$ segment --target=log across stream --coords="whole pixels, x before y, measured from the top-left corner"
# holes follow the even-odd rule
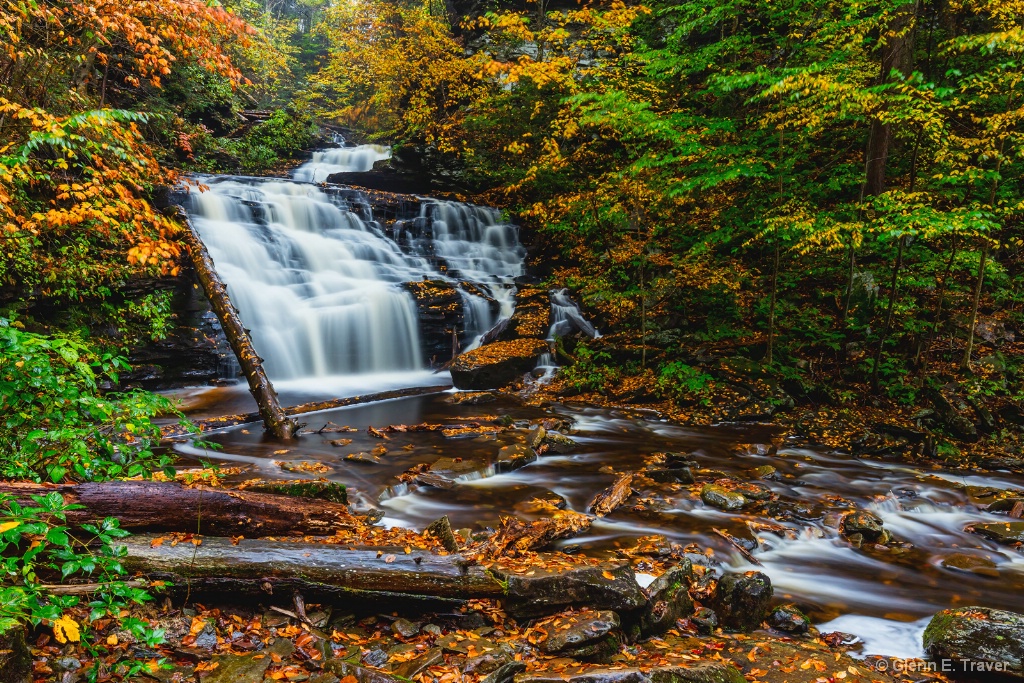
[[[608,489],[626,472],[642,470],[645,458],[659,452],[681,453],[697,464],[695,484],[660,482],[637,476],[632,483],[633,494],[616,510],[596,520],[583,535],[557,542],[556,547],[578,546],[589,554],[611,559],[640,538],[658,534],[675,543],[713,552],[712,562],[734,570],[759,569],[771,576],[777,596],[803,606],[817,624],[865,636],[868,650],[897,655],[917,654],[925,617],[953,605],[978,604],[1024,611],[1024,558],[1014,549],[965,530],[970,524],[1015,521],[984,509],[993,490],[1024,490],[1024,478],[1009,474],[964,474],[910,466],[889,458],[857,458],[777,442],[771,430],[757,426],[689,429],[609,410],[560,406],[529,408],[504,398],[476,405],[452,403],[448,392],[336,409],[304,416],[310,430],[330,422],[354,431],[305,435],[296,442],[278,442],[263,435],[257,425],[240,425],[209,434],[224,450],[210,453],[183,443],[174,447],[186,458],[209,459],[247,469],[241,477],[294,478],[296,469],[318,470],[314,475],[347,484],[354,513],[379,507],[385,514],[382,524],[421,529],[446,513],[457,530],[497,528],[500,516],[512,514],[526,521],[549,515],[551,503],[585,514],[597,494]],[[550,452],[514,471],[495,474],[500,448],[527,440],[531,421],[566,426],[577,447],[566,453]],[[705,504],[699,496],[703,483],[724,479],[765,486],[775,499],[731,513]],[[867,510],[878,516],[902,546],[855,548],[838,533],[839,518],[852,510]],[[221,403],[243,413],[246,396],[219,389],[190,399],[208,415]],[[411,478],[402,474],[433,462],[452,485],[432,486],[430,477]],[[387,431],[387,426],[479,424],[466,431]],[[299,404],[316,396],[310,389],[282,394],[285,404]],[[354,462],[347,456],[378,449],[378,463]],[[968,570],[955,568],[964,555],[976,560]],[[755,567],[744,556],[752,556],[764,566]]]

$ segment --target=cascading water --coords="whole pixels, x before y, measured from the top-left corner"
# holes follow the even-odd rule
[[[547,340],[551,345],[559,338],[578,332],[592,339],[599,338],[600,334],[594,326],[584,318],[579,307],[570,297],[567,289],[559,289],[550,291],[551,321]],[[541,355],[536,366],[542,373],[537,381],[542,383],[548,381],[559,367],[554,357],[549,352]]]
[[[304,164],[293,173],[294,180],[306,182],[325,182],[331,174],[345,172],[365,172],[370,171],[375,163],[390,158],[390,150],[387,146],[371,145],[364,145],[355,147],[343,147],[314,152],[311,161]]]
[[[515,226],[502,222],[497,210],[438,200],[422,200],[421,221],[406,222],[406,232],[415,224],[421,229],[396,241],[373,217],[365,199],[355,190],[334,191],[306,183],[273,179],[209,177],[201,179],[207,190],[190,194],[188,209],[221,274],[270,376],[275,380],[416,370],[424,367],[416,302],[400,283],[429,279],[460,283],[466,311],[464,338],[471,340],[494,325],[496,316],[509,315],[514,305],[514,278],[522,273],[524,253]],[[327,164],[342,165],[345,152],[351,169],[384,152],[374,146],[327,151],[296,171],[296,177],[318,177]]]

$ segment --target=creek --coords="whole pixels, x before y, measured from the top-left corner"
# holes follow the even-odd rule
[[[220,450],[175,446],[186,459],[246,466],[246,477],[322,476],[347,484],[354,510],[383,509],[383,524],[420,529],[445,514],[456,528],[494,528],[501,515],[539,516],[534,499],[563,501],[567,507],[584,513],[593,495],[610,485],[618,472],[637,471],[654,452],[686,453],[698,464],[698,483],[724,477],[766,485],[779,499],[755,513],[723,511],[700,502],[700,485],[646,484],[622,508],[596,522],[586,535],[559,543],[598,555],[609,555],[653,534],[711,553],[710,561],[732,571],[759,569],[771,576],[777,598],[801,606],[822,631],[838,630],[861,637],[864,653],[908,657],[922,654],[920,636],[928,617],[942,608],[972,604],[1024,612],[1024,555],[964,530],[971,523],[1008,521],[983,509],[991,489],[1024,491],[1024,478],[1010,474],[973,474],[935,469],[880,457],[854,457],[782,441],[770,426],[747,424],[688,429],[643,413],[563,404],[529,406],[508,395],[477,405],[455,402],[446,372],[432,372],[424,356],[415,302],[401,284],[427,279],[451,282],[458,288],[463,314],[459,340],[464,349],[514,309],[515,279],[523,274],[525,252],[516,230],[493,209],[423,198],[420,218],[383,225],[356,193],[333,193],[307,182],[340,170],[365,171],[384,153],[374,147],[321,152],[291,180],[205,177],[208,192],[195,193],[188,208],[247,326],[285,405],[401,387],[438,385],[437,393],[338,409],[302,416],[312,430],[330,422],[354,428],[344,446],[331,445],[337,433],[310,434],[291,444],[266,438],[257,424],[214,431],[208,437]],[[511,473],[495,474],[493,463],[501,446],[521,442],[528,424],[543,419],[567,421],[578,447],[567,455],[547,455]],[[246,412],[255,408],[243,385],[175,391],[193,418]],[[903,546],[853,548],[839,533],[837,519],[851,509],[872,511]],[[400,424],[477,422],[494,426],[500,418],[519,429],[448,436],[438,432],[396,432],[384,442],[366,430]],[[463,459],[465,470],[448,489],[399,482],[398,474],[443,457]],[[383,446],[387,452],[376,465],[346,461],[345,456]],[[553,297],[555,318],[579,315],[563,295]],[[717,531],[732,534],[763,566],[755,566]],[[959,570],[942,564],[964,554],[975,558],[973,569]],[[775,467],[773,478],[759,480],[754,468]],[[295,474],[313,463],[317,474]]]

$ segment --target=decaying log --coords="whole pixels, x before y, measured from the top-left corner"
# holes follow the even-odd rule
[[[507,555],[516,555],[531,550],[542,548],[559,539],[570,538],[588,530],[593,520],[588,516],[569,510],[560,510],[552,506],[551,516],[527,523],[513,516],[501,517],[499,529],[489,542],[486,551],[487,557],[499,557]]]
[[[591,502],[588,509],[598,517],[603,517],[611,513],[619,507],[628,499],[632,492],[631,486],[635,473],[626,473],[619,476],[610,487],[598,493]]]
[[[177,206],[177,217],[184,225],[184,239],[199,279],[246,378],[251,392],[259,408],[259,414],[267,430],[279,439],[291,439],[299,428],[296,422],[288,418],[281,406],[277,395],[262,366],[262,360],[256,352],[235,308],[229,299],[227,288],[217,273],[212,258],[183,208]]]
[[[153,543],[159,536],[137,535],[124,540],[128,553],[123,564],[129,572],[146,574],[149,579],[171,581],[176,592],[193,596],[216,595],[219,600],[267,600],[270,595],[288,602],[296,589],[308,600],[326,601],[337,600],[407,601],[415,598],[463,601],[471,599],[502,599],[510,615],[552,613],[575,605],[626,612],[638,610],[648,603],[628,563],[585,564],[573,565],[540,559],[537,567],[515,572],[477,565],[458,555],[436,555],[423,551],[410,552],[351,549],[341,545],[241,539],[237,544],[226,538],[203,537],[200,543]]]
[[[451,385],[407,388],[357,396],[340,398],[302,404],[285,409],[286,416],[294,416],[354,405],[414,396],[442,393],[450,389]],[[261,419],[260,413],[247,413],[207,419],[195,423],[203,432],[255,422]],[[192,432],[174,423],[162,429],[163,439],[172,439],[178,437],[192,437]]]
[[[13,494],[22,504],[33,505],[30,496],[59,492],[68,504],[81,504],[85,509],[67,511],[68,524],[76,527],[108,517],[118,517],[122,528],[132,531],[152,531],[198,533],[233,536],[276,536],[296,534],[332,535],[336,529],[355,526],[357,522],[344,505],[326,501],[238,490],[203,487],[186,488],[176,483],[143,481],[116,481],[52,486],[22,483],[0,483],[0,493]]]

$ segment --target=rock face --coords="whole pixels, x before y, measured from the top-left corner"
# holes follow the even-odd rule
[[[420,332],[424,358],[429,365],[438,366],[447,363],[452,357],[457,348],[454,342],[460,330],[464,329],[464,312],[462,298],[456,287],[450,283],[440,280],[424,280],[403,283],[403,288],[410,292],[416,301]]]
[[[982,607],[965,607],[941,611],[935,615],[924,632],[923,643],[927,652],[936,660],[949,660],[963,673],[975,678],[984,673],[1024,680],[1024,615],[1006,611]]]
[[[485,334],[482,340],[484,344],[499,341],[508,341],[528,338],[545,339],[550,329],[551,306],[549,293],[545,290],[531,287],[524,287],[517,290],[515,311],[509,320],[504,321]]]
[[[767,616],[773,592],[773,587],[768,576],[760,572],[747,572],[743,574],[726,574],[719,581],[715,595],[714,605],[722,627],[729,630],[747,632],[759,628]]]
[[[456,388],[477,390],[499,388],[507,385],[534,368],[540,355],[548,351],[547,343],[541,339],[518,339],[510,341],[501,341],[486,345],[458,356],[451,366],[452,379]]]

